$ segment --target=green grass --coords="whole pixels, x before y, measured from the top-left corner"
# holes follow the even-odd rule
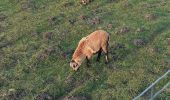
[[[98,100],[127,100],[131,99],[140,93],[166,71],[170,68],[170,47],[167,38],[170,38],[170,1],[166,0],[102,0],[94,0],[90,3],[84,6],[80,4],[78,0],[0,0],[0,16],[6,16],[4,20],[0,20],[0,99],[4,99],[10,97],[11,93],[15,94],[20,90],[18,99],[27,100],[34,99],[39,94],[44,92],[49,94],[54,99],[55,99],[65,96],[85,96],[91,99]],[[79,40],[83,37],[98,29],[102,29],[106,31],[110,34],[110,55],[110,63],[107,65],[104,64],[104,57],[102,58],[100,63],[95,62],[96,56],[93,57],[91,67],[87,67],[84,62],[76,73],[69,67],[69,63],[72,54],[71,51],[75,49]],[[144,41],[144,45],[140,46],[136,46],[132,43],[134,39],[141,39]],[[90,21],[94,18],[99,18],[101,23],[92,25]],[[129,31],[122,33],[116,33],[123,27],[127,27]],[[164,98],[170,93],[168,89],[159,97]],[[145,17],[149,14],[153,14],[155,18],[148,19]],[[52,36],[49,38],[44,35],[49,32],[52,32]],[[143,27],[145,31],[137,32],[136,29]],[[80,19],[80,15],[84,15],[88,18],[84,20]],[[45,49],[51,49],[53,50],[45,54]],[[118,43],[124,47],[121,48],[115,47]],[[68,20],[75,21],[72,25]],[[111,24],[111,28],[106,27]],[[111,57],[116,56],[115,60]]]

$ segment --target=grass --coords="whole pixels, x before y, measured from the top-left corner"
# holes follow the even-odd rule
[[[131,99],[140,93],[150,84],[170,68],[170,48],[168,40],[170,37],[170,1],[166,0],[109,0],[102,0],[104,1],[94,0],[86,5],[82,5],[76,0],[4,0],[0,2],[0,99],[8,99],[15,98],[25,100],[32,100],[42,93],[47,93],[53,99],[55,99],[66,96],[84,96],[90,99],[99,100],[97,99],[106,100],[114,99],[117,100],[127,100]],[[110,63],[107,65],[104,64],[104,57],[102,58],[100,63],[95,62],[96,56],[91,59],[92,63],[91,67],[88,67],[83,63],[78,71],[74,72],[69,66],[69,62],[71,58],[72,52],[76,47],[79,40],[83,37],[98,29],[102,29],[106,31],[110,34]],[[141,39],[144,43],[144,45],[134,45],[134,39]],[[170,94],[169,89],[168,89],[159,97],[163,99]],[[127,27],[128,31],[120,32],[123,27]],[[100,20],[94,24],[91,22],[95,19]],[[81,15],[86,16],[85,20],[80,18]],[[142,31],[136,31],[141,28],[145,29]]]

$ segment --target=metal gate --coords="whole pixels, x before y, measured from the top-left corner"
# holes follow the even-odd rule
[[[146,94],[148,94],[149,91],[149,97],[148,95],[149,100],[153,100],[161,93],[167,88],[170,87],[170,68],[166,73],[159,78],[147,88],[140,94],[133,99],[134,100],[140,100],[143,98],[140,98]],[[154,93],[154,89],[156,84],[157,84],[162,80],[167,78],[168,80],[168,82],[160,89]],[[170,93],[168,98],[165,99],[170,100]]]

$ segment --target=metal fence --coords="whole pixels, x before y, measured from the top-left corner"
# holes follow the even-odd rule
[[[160,77],[153,83],[140,94],[133,99],[134,100],[140,100],[141,97],[145,95],[148,91],[150,91],[149,95],[148,99],[149,97],[149,100],[153,100],[161,93],[167,88],[170,86],[170,80],[168,80],[168,82],[160,89],[154,93],[153,92],[156,84],[157,84],[162,80],[169,77],[170,73],[170,68],[165,74]]]

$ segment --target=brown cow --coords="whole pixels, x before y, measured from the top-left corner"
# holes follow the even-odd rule
[[[70,63],[70,67],[71,67],[76,71],[84,60],[87,59],[87,65],[89,64],[89,60],[92,56],[94,54],[98,53],[97,61],[99,61],[102,50],[105,54],[106,63],[108,63],[108,55],[109,35],[108,33],[102,30],[98,30],[85,37],[84,37],[80,40],[76,49],[72,57],[72,59]]]

